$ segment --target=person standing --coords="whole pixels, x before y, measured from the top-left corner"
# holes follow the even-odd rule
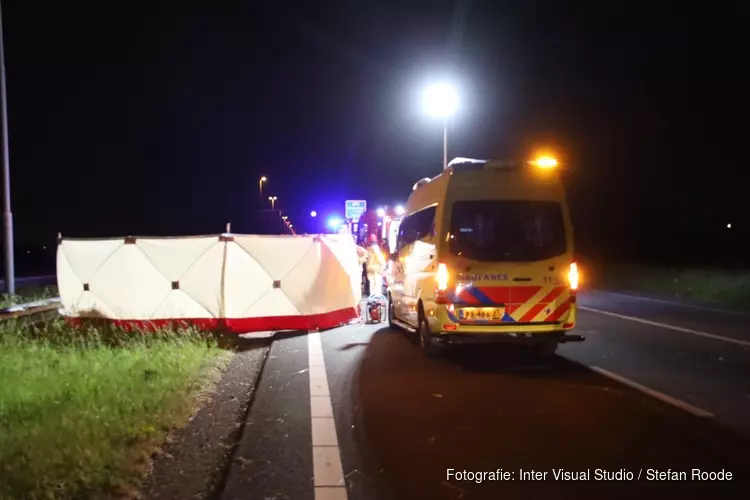
[[[369,238],[367,265],[367,275],[369,287],[369,295],[375,294],[380,295],[382,294],[382,275],[385,262],[382,252],[378,243],[377,235],[371,234]]]
[[[369,253],[367,249],[357,244],[358,261],[361,268],[361,277],[362,293],[364,297],[369,296],[369,283],[367,279],[367,264]]]

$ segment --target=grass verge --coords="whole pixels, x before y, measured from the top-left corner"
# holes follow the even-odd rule
[[[200,394],[216,380],[216,371],[228,363],[231,353],[218,348],[212,339],[195,330],[189,329],[129,333],[113,327],[70,327],[61,320],[39,326],[24,327],[6,322],[0,323],[0,479],[0,498],[90,498],[130,491],[144,474],[151,455],[163,441],[169,431],[185,424],[193,413]]]
[[[615,265],[592,266],[588,271],[590,275],[589,282],[592,287],[615,290],[642,292],[720,304],[733,309],[750,309],[750,271],[690,268],[688,269],[653,267],[634,264],[619,264]]]
[[[31,302],[59,296],[58,287],[52,285],[50,286],[36,286],[24,287],[17,289],[16,293],[11,295],[6,293],[0,294],[0,308],[9,307],[13,305]]]

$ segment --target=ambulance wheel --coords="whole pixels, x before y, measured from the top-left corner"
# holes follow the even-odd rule
[[[547,359],[551,358],[555,356],[557,351],[558,345],[557,341],[545,341],[541,343],[534,346],[534,354],[538,357],[543,359]]]
[[[387,310],[388,322],[389,328],[394,329],[400,329],[397,324],[394,323],[395,317],[395,307],[392,298],[389,293],[387,296]]]
[[[440,347],[432,336],[427,319],[424,316],[420,310],[418,328],[417,332],[419,337],[420,347],[422,352],[426,357],[431,358],[439,356],[440,352]]]

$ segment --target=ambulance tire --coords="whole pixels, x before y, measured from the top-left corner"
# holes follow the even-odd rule
[[[558,344],[556,341],[545,341],[534,346],[534,354],[538,357],[544,359],[551,359],[556,355]]]
[[[421,351],[426,357],[431,358],[437,357],[441,354],[441,350],[436,340],[432,337],[428,321],[424,315],[420,305],[419,314],[418,327],[417,332],[419,339]]]
[[[391,330],[402,330],[398,325],[394,323],[395,315],[395,308],[393,304],[392,298],[389,293],[387,296],[387,305],[388,325]]]

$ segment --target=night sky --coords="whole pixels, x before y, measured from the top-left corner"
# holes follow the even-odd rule
[[[579,245],[583,252],[621,254],[635,258],[657,248],[716,255],[745,244],[750,215],[745,177],[748,98],[739,74],[748,57],[739,7],[689,8],[686,3],[593,2],[476,0],[239,2],[42,2],[5,0],[3,6],[8,93],[13,210],[18,244],[54,244],[55,234],[88,237],[219,233],[229,219],[235,232],[246,232],[257,215],[259,175],[268,175],[267,194],[274,194],[300,228],[309,210],[342,212],[346,198],[365,198],[372,204],[405,202],[416,179],[441,172],[442,128],[422,111],[419,92],[430,82],[451,80],[460,88],[461,106],[449,129],[449,156],[512,157],[540,145],[555,147],[564,158]]]

